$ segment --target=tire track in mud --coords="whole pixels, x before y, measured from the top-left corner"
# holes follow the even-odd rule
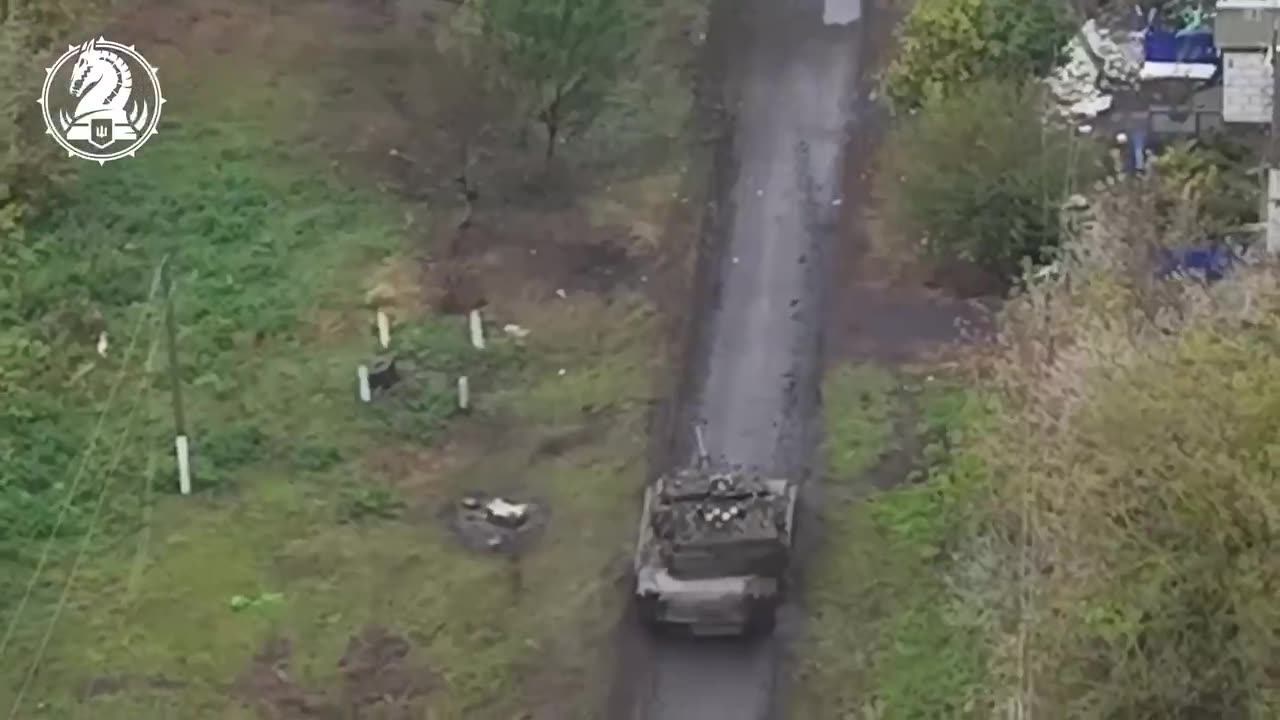
[[[841,206],[843,155],[856,114],[862,22],[827,26],[823,18],[860,18],[859,0],[832,0],[834,11],[821,0],[717,0],[713,9],[705,60],[727,114],[728,135],[716,150],[712,199],[702,232],[694,316],[689,327],[683,380],[665,428],[655,428],[655,473],[693,458],[692,423],[703,423],[708,452],[734,463],[813,482],[828,279]],[[800,611],[791,603],[782,609],[776,634],[759,640],[653,638],[628,617],[620,631],[621,659],[607,720],[762,720],[778,715],[777,686],[783,650],[799,624]]]

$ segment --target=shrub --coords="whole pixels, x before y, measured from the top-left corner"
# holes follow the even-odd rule
[[[917,115],[898,125],[886,143],[880,178],[888,219],[902,238],[920,241],[920,248],[929,260],[964,260],[1006,277],[1017,271],[1024,257],[1039,261],[1059,242],[1059,206],[1078,178],[1091,174],[1095,163],[1091,151],[1066,130],[1045,124],[1040,115],[1041,94],[1031,88],[1010,85],[998,80],[986,80],[970,85],[964,93],[929,102]]]
[[[1199,218],[1212,230],[1221,231],[1259,220],[1259,183],[1248,175],[1248,168],[1257,162],[1248,147],[1223,138],[1185,141],[1172,145],[1153,159],[1150,167],[1160,176],[1166,204],[1171,207],[1181,204],[1190,204]]]
[[[985,436],[981,452],[997,480],[990,517],[1004,519],[993,537],[1005,546],[1006,563],[1021,570],[1005,593],[1021,600],[1008,637],[994,644],[1007,650],[1000,666],[1013,694],[1043,717],[1156,718],[1275,717],[1280,699],[1266,690],[1279,669],[1280,613],[1272,598],[1280,579],[1274,528],[1280,513],[1280,467],[1271,436],[1280,416],[1275,339],[1280,333],[1280,285],[1271,267],[1247,266],[1212,288],[1193,281],[1152,282],[1149,260],[1130,245],[1143,226],[1153,236],[1163,224],[1150,198],[1159,194],[1155,178],[1124,187],[1097,207],[1092,230],[1066,244],[1057,275],[1037,279],[1005,310],[1001,323],[1001,357],[993,366],[1006,410]]]
[[[886,74],[886,90],[895,106],[904,109],[918,108],[930,99],[953,95],[973,81],[984,78],[1017,84],[1050,71],[1074,30],[1067,5],[1053,0],[921,0],[915,4],[900,31],[898,51]]]

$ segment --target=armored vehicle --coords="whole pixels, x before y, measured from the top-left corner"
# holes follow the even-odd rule
[[[791,551],[798,486],[786,479],[762,478],[728,466],[712,467],[698,431],[699,458],[696,464],[662,476],[646,489],[637,550],[634,562],[636,603],[642,618],[653,626],[683,626],[697,635],[738,635],[771,632]]]

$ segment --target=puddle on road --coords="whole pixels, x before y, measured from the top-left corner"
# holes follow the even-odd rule
[[[862,11],[862,0],[824,0],[823,22],[827,25],[845,25],[860,20]]]

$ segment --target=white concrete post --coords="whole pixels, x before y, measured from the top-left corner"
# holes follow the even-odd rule
[[[378,310],[376,316],[380,344],[384,348],[389,347],[390,339],[390,323],[389,318],[384,311]]]
[[[189,447],[188,438],[184,435],[178,435],[175,439],[175,446],[179,472],[179,477],[180,493],[183,495],[189,495],[191,491],[191,484],[189,458]]]
[[[483,350],[485,347],[485,341],[481,316],[479,310],[472,310],[470,314],[470,328],[472,344],[477,349]]]
[[[368,368],[364,365],[360,365],[357,369],[358,380],[359,384],[359,394],[362,402],[367,403],[371,401],[371,389],[369,381]]]
[[[457,385],[458,389],[458,406],[461,410],[465,410],[469,409],[469,382],[466,376],[458,377]]]

